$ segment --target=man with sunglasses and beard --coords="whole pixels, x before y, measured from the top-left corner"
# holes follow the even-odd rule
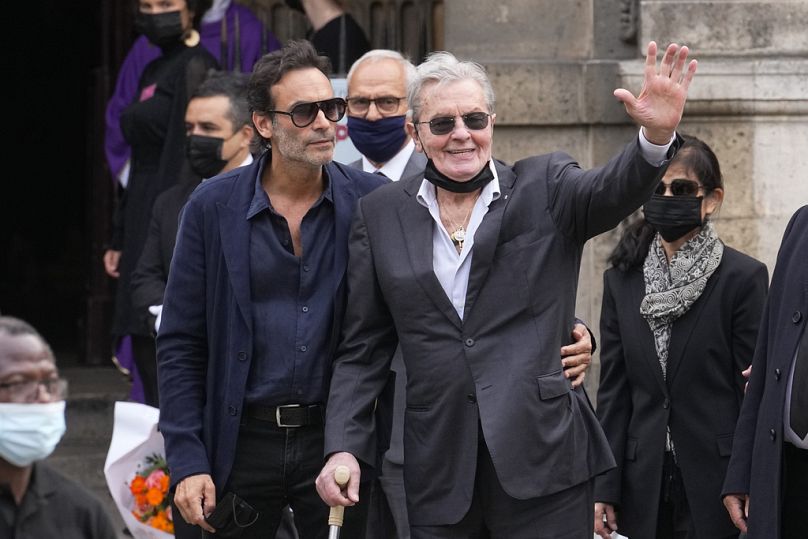
[[[392,351],[400,345],[408,378],[404,424],[404,477],[411,536],[415,539],[486,537],[516,539],[541,537],[591,539],[593,532],[593,477],[615,466],[610,449],[582,387],[573,389],[558,364],[558,351],[573,320],[579,268],[584,241],[613,227],[649,198],[680,142],[675,134],[697,63],[687,64],[688,48],[670,44],[657,67],[657,45],[648,45],[643,89],[637,98],[624,88],[614,91],[642,132],[604,166],[587,171],[561,152],[524,159],[510,166],[492,159],[494,100],[492,85],[480,64],[458,60],[448,52],[433,53],[418,69],[418,80],[408,89],[412,118],[406,128],[428,160],[424,175],[386,185],[359,200],[349,247],[347,308],[328,401],[325,448],[328,459],[317,479],[318,492],[327,504],[348,506],[360,501],[361,462],[372,463],[376,454],[372,409],[386,382]],[[346,489],[337,485],[333,473],[338,465],[347,465],[352,475]]]
[[[255,66],[247,89],[254,127],[268,149],[254,163],[201,183],[183,209],[157,337],[159,386],[161,408],[160,429],[164,436],[175,502],[185,520],[212,534],[216,531],[205,519],[224,495],[231,491],[253,508],[241,538],[274,537],[286,504],[300,517],[294,522],[302,539],[328,536],[328,508],[317,495],[313,484],[323,460],[324,414],[332,361],[345,304],[345,276],[349,224],[358,198],[386,182],[383,178],[332,162],[336,123],[345,114],[345,100],[335,97],[328,77],[329,64],[307,41],[292,41],[284,48],[264,56]],[[366,510],[361,507],[347,514],[344,529],[347,537],[362,537]]]

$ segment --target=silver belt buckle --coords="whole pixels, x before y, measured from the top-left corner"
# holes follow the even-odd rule
[[[278,427],[293,428],[301,427],[303,425],[297,424],[286,424],[282,423],[281,418],[281,409],[292,408],[299,408],[302,406],[299,404],[288,404],[286,405],[280,405],[276,407],[276,422]]]

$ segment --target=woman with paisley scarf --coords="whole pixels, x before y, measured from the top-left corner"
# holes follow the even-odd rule
[[[719,163],[713,151],[698,138],[685,136],[685,143],[673,159],[655,193],[643,208],[644,217],[627,228],[609,260],[613,267],[604,272],[604,293],[600,323],[601,337],[601,376],[596,409],[618,465],[595,481],[595,531],[605,539],[614,530],[633,539],[657,538],[700,539],[736,538],[738,533],[723,507],[720,495],[744,390],[743,370],[750,364],[768,284],[766,265],[722,243],[711,220],[723,202],[724,190]]]

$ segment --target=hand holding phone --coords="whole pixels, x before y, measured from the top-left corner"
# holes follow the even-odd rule
[[[249,527],[257,521],[259,514],[256,510],[245,501],[233,492],[227,492],[217,504],[213,512],[206,517],[206,522],[216,530],[216,537],[220,537],[226,539],[238,539],[243,533],[245,528]]]

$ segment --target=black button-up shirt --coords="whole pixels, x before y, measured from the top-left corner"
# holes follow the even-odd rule
[[[252,311],[254,348],[245,398],[246,402],[268,405],[324,403],[327,399],[332,357],[329,349],[335,295],[334,255],[335,213],[330,180],[324,176],[325,190],[303,218],[300,227],[302,254],[299,258],[294,254],[291,234],[286,219],[274,210],[261,182],[260,172],[256,180],[254,195],[247,217],[251,222],[250,245],[251,307]]]

